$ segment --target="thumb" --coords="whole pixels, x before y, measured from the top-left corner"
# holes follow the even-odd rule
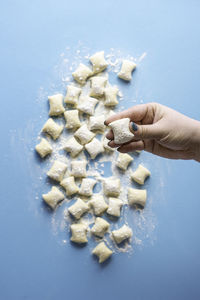
[[[162,127],[157,123],[152,124],[148,125],[139,125],[133,122],[131,122],[130,125],[130,131],[134,134],[135,138],[142,139],[157,139],[161,137],[163,132]]]

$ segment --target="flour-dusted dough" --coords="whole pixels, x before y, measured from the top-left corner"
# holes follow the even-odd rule
[[[72,224],[70,227],[72,235],[70,240],[74,242],[79,244],[86,243],[88,242],[87,237],[87,226],[84,224]]]
[[[134,135],[130,130],[129,126],[130,122],[130,119],[128,118],[124,118],[112,122],[108,125],[113,131],[114,136],[114,140],[115,144],[121,144],[126,143],[132,140],[134,136]]]
[[[50,105],[49,116],[58,116],[64,113],[65,109],[63,105],[63,95],[61,94],[55,94],[57,95],[48,96],[49,104]]]
[[[105,88],[104,92],[105,96],[105,100],[104,105],[107,106],[114,106],[118,104],[118,101],[117,96],[119,91],[117,87],[110,87],[112,86]]]
[[[146,168],[140,164],[136,170],[134,171],[136,172],[132,172],[131,176],[132,180],[133,180],[139,184],[142,185],[144,184],[146,178],[151,175],[150,171]]]
[[[109,200],[109,205],[107,211],[108,214],[115,217],[120,217],[121,208],[123,204],[123,201],[117,198],[110,197]]]
[[[60,183],[60,184],[66,191],[67,196],[70,196],[74,194],[79,192],[79,188],[76,184],[73,176],[71,176],[64,178]]]
[[[90,96],[95,97],[102,97],[104,94],[105,86],[107,82],[107,78],[102,76],[95,76],[90,79],[91,83],[91,85]]]
[[[94,234],[94,235],[102,238],[104,235],[108,230],[110,225],[107,221],[100,217],[97,217],[95,221],[95,223],[91,229],[91,233]]]
[[[128,199],[129,205],[139,205],[143,207],[145,206],[147,197],[147,193],[146,189],[140,190],[142,189],[129,188],[128,191]]]
[[[66,172],[67,166],[66,164],[57,160],[53,162],[53,164],[49,171],[47,173],[48,176],[52,179],[59,182],[61,181],[63,177],[65,172]]]
[[[51,144],[45,139],[43,137],[38,145],[37,144],[35,148],[36,150],[42,158],[43,158],[49,154],[51,154],[53,150],[53,147],[52,149]]]
[[[84,113],[89,115],[93,115],[94,114],[95,106],[97,105],[98,101],[97,99],[86,95],[81,95],[80,97],[78,107],[77,105],[78,110],[79,110]]]
[[[89,208],[88,204],[84,202],[84,201],[78,198],[76,202],[68,208],[68,210],[72,216],[76,219],[80,219],[80,218],[84,213],[88,212]]]
[[[98,139],[94,138],[91,142],[85,145],[85,148],[90,155],[91,157],[91,159],[95,159],[99,154],[104,152],[104,148],[102,144]]]
[[[78,103],[79,96],[81,92],[81,88],[76,87],[72,85],[68,85],[67,88],[67,93],[64,99],[64,101],[66,104],[70,104],[76,106]]]
[[[128,166],[133,160],[133,159],[129,154],[125,153],[119,153],[117,160],[117,164],[116,162],[117,167],[123,170],[124,171],[126,171],[128,167]]]
[[[45,202],[54,210],[59,202],[63,200],[64,199],[64,195],[57,187],[53,186],[50,191],[46,194],[43,194],[42,197]]]
[[[132,71],[136,68],[136,64],[134,62],[126,60],[123,60],[120,72],[118,73],[118,77],[126,81],[130,81],[132,78]]]
[[[132,236],[132,229],[126,225],[124,224],[122,227],[117,230],[112,231],[112,235],[116,243],[119,244],[123,241],[131,238]]]
[[[101,116],[91,116],[89,120],[89,129],[92,130],[97,130],[103,132],[105,128],[105,127],[104,123],[105,119],[104,115],[99,115]]]
[[[88,77],[90,77],[93,73],[90,68],[85,65],[81,63],[80,63],[79,67],[72,73],[73,78],[79,83],[81,84],[85,84],[86,81]]]
[[[73,176],[79,178],[86,177],[87,175],[86,169],[87,163],[87,161],[83,161],[80,160],[76,161],[72,161],[71,164],[71,176]]]
[[[72,138],[68,139],[64,146],[64,149],[68,152],[70,153],[71,157],[75,157],[83,150],[83,146],[79,143],[77,141],[74,137],[70,137]]]
[[[94,249],[93,248],[92,254],[96,255],[99,259],[99,263],[101,263],[108,259],[112,254],[113,252],[106,246],[104,242],[99,243]]]
[[[105,178],[103,183],[104,191],[104,192],[106,196],[117,197],[120,193],[120,179],[111,177],[107,177],[109,178]]]
[[[101,51],[96,53],[90,57],[90,62],[92,63],[93,67],[93,73],[97,73],[101,72],[107,68],[108,64],[105,59],[104,56],[104,51]]]
[[[42,129],[42,131],[48,134],[55,140],[59,137],[62,132],[64,127],[63,125],[59,125],[51,118],[50,117],[44,125]]]
[[[103,146],[107,152],[113,152],[115,149],[109,146],[108,143],[111,141],[107,139],[106,136],[103,136],[102,139]]]
[[[89,197],[92,196],[93,192],[93,189],[95,185],[97,182],[97,181],[91,178],[84,178],[83,180],[82,178],[81,186],[79,192],[79,194],[85,196]]]
[[[79,111],[75,109],[76,110],[68,110],[64,112],[64,116],[66,121],[66,128],[69,129],[76,129],[80,127],[81,125],[79,117]]]
[[[99,194],[93,194],[93,196],[90,202],[89,203],[92,207],[95,215],[98,216],[102,215],[107,209],[108,207],[107,203],[105,201],[103,196]]]
[[[86,144],[92,140],[94,138],[95,134],[95,133],[92,132],[88,129],[86,124],[84,124],[74,133],[74,137],[75,137],[79,140],[82,145]]]

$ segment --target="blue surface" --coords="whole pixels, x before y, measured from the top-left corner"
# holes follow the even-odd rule
[[[43,179],[39,179],[41,172],[38,161],[30,150],[35,144],[38,133],[44,121],[39,118],[41,111],[46,115],[46,102],[37,102],[38,91],[41,86],[48,92],[55,76],[53,69],[58,62],[60,53],[65,51],[66,46],[75,47],[80,40],[91,49],[108,51],[111,47],[120,49],[123,53],[137,55],[147,52],[147,56],[135,75],[133,87],[127,96],[147,101],[157,101],[176,109],[194,118],[199,118],[200,29],[199,15],[200,11],[200,1],[187,1],[89,1],[1,1],[0,32],[1,45],[0,50],[1,116],[0,120],[1,140],[0,154],[1,158],[0,172],[1,176],[0,239],[0,298],[4,300],[33,299],[103,299],[171,299],[200,299],[200,264],[199,260],[200,246],[199,230],[200,226],[199,175],[200,164],[190,161],[170,161],[144,154],[143,159],[151,166],[152,174],[149,190],[153,199],[152,209],[157,223],[154,233],[154,242],[145,241],[143,247],[135,247],[135,253],[130,257],[123,253],[116,255],[104,266],[100,266],[89,254],[88,247],[81,249],[60,242],[66,234],[62,232],[53,235],[50,214],[41,204],[41,199],[35,199],[36,194],[40,195],[47,188]],[[126,106],[130,106],[127,99]]]

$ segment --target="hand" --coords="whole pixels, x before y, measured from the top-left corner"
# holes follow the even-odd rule
[[[172,109],[157,103],[149,103],[147,104],[137,105],[127,110],[112,116],[107,119],[104,123],[107,125],[115,120],[128,117],[131,121],[130,125],[130,129],[135,135],[132,141],[128,143],[120,145],[116,145],[113,140],[113,133],[110,129],[106,137],[110,140],[109,146],[114,147],[120,147],[116,150],[123,153],[138,150],[144,150],[166,158],[177,159],[194,159],[200,162],[200,122],[190,118]]]

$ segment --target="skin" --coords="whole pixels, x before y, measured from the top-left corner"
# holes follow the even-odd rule
[[[133,131],[132,127],[130,122],[130,129],[135,135],[132,141],[128,143],[120,145],[116,145],[113,140],[114,137],[111,129],[106,136],[111,141],[107,144],[111,147],[117,147],[119,152],[123,153],[130,152],[137,150],[143,150],[159,156],[171,159],[184,159],[186,160],[193,159],[200,162],[200,122],[190,118],[172,109],[158,103],[149,103],[147,104],[137,105],[130,108],[109,118],[105,122],[105,126],[114,121],[123,118],[128,118],[137,125],[137,130]]]

